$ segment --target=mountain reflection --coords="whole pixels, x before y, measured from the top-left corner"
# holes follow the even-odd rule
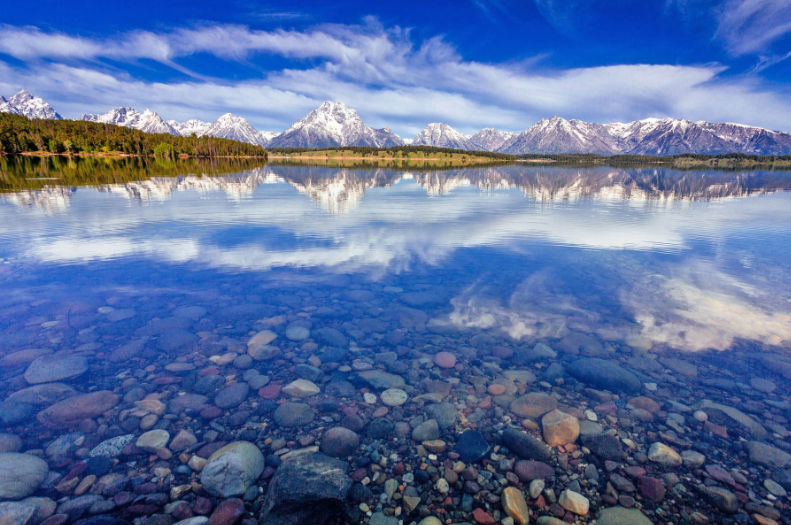
[[[95,184],[81,177],[73,186],[70,179],[62,176],[13,178],[6,173],[0,181],[0,198],[21,207],[38,208],[53,213],[68,207],[70,199],[80,186],[89,187],[99,192],[117,194],[139,203],[169,200],[175,192],[185,191],[208,192],[222,191],[233,201],[249,198],[261,185],[286,183],[311,199],[329,213],[345,213],[355,208],[369,189],[387,188],[405,179],[411,179],[430,196],[442,196],[462,186],[474,187],[483,192],[518,189],[529,199],[548,203],[581,199],[595,199],[653,205],[685,201],[710,201],[783,191],[791,188],[791,175],[785,172],[759,171],[726,172],[718,171],[683,171],[668,169],[626,169],[610,167],[576,169],[522,165],[441,170],[403,171],[383,168],[362,170],[342,168],[263,166],[226,174],[213,174],[211,170],[173,176],[148,175],[143,171],[122,173],[121,179],[134,178],[138,179],[107,183],[102,181],[119,177],[95,177]]]

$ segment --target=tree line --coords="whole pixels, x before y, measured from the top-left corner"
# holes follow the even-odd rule
[[[180,156],[207,157],[243,156],[266,158],[266,151],[260,146],[237,141],[213,137],[185,137],[166,134],[153,134],[110,124],[72,120],[29,119],[23,116],[4,113],[0,113],[0,152],[4,154],[15,154],[31,152],[47,152],[57,154],[70,154],[93,153],[108,154],[119,153],[131,155],[173,158]]]
[[[471,156],[513,161],[516,157],[512,155],[486,151],[463,150],[429,146],[394,146],[385,148],[362,146],[346,146],[319,148],[272,148],[268,150],[271,154],[286,155],[304,153],[319,153],[327,151],[332,152],[347,151],[364,156],[375,156],[383,153],[389,156],[396,156],[400,153],[403,156],[407,157],[411,154],[423,154],[427,156],[431,154],[462,154]]]

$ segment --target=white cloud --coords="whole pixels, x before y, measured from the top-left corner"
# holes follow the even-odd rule
[[[101,112],[123,104],[156,110],[166,119],[202,118],[209,121],[228,110],[246,117],[260,129],[280,131],[326,99],[340,100],[357,109],[369,126],[390,127],[405,136],[412,136],[430,121],[444,121],[468,133],[491,126],[520,132],[540,118],[554,115],[600,122],[625,121],[654,116],[741,122],[787,131],[791,115],[791,100],[781,88],[764,84],[757,78],[725,78],[723,65],[668,65],[636,64],[566,69],[546,69],[529,62],[490,64],[466,60],[439,36],[415,43],[407,29],[385,27],[371,18],[360,25],[323,25],[304,31],[258,31],[236,25],[201,26],[158,32],[135,31],[104,39],[90,39],[28,27],[0,26],[0,51],[25,61],[21,67],[0,61],[0,93],[8,95],[24,86],[49,100],[61,114],[76,118],[83,112]],[[290,66],[237,82],[203,76],[207,71],[188,71],[178,60],[194,55],[207,54],[255,67],[256,56],[263,53],[286,57]],[[124,70],[124,62],[154,60],[194,77],[186,81],[148,82]]]
[[[723,41],[730,52],[736,55],[754,54],[759,52],[766,51],[773,42],[791,33],[791,0],[727,0],[718,10],[718,24],[717,37]]]

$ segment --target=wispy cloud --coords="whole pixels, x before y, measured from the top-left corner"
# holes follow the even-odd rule
[[[791,33],[791,0],[727,0],[718,10],[718,23],[717,38],[723,41],[728,50],[737,56],[762,52],[768,49],[770,45],[779,39]]]
[[[0,61],[0,93],[10,94],[24,86],[46,97],[62,114],[77,117],[81,112],[103,111],[122,104],[154,109],[168,119],[213,118],[226,111],[240,113],[262,129],[281,130],[325,99],[341,100],[358,110],[368,124],[379,127],[387,126],[404,135],[414,134],[428,122],[443,121],[469,132],[488,126],[521,131],[540,118],[555,115],[601,122],[633,120],[653,115],[740,122],[787,130],[791,115],[791,99],[776,87],[762,84],[758,78],[723,78],[724,67],[717,64],[691,66],[638,64],[562,69],[542,68],[539,62],[485,63],[467,60],[441,36],[415,41],[407,28],[385,27],[374,18],[357,25],[320,25],[301,31],[261,31],[238,25],[202,25],[159,32],[134,31],[109,38],[93,39],[30,27],[0,26],[0,52],[23,61],[23,66]],[[203,77],[206,72],[185,69],[182,58],[205,54],[252,67],[260,53],[289,58],[288,67],[253,74],[238,82]],[[189,81],[151,82],[134,75],[123,63],[149,60],[158,62],[194,77]]]

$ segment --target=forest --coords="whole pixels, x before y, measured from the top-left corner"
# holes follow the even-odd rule
[[[119,154],[173,158],[181,156],[198,157],[251,157],[266,158],[266,151],[260,146],[237,141],[213,137],[185,137],[166,134],[150,134],[134,129],[109,124],[72,120],[29,119],[23,116],[0,113],[0,152],[5,154],[43,153],[70,155],[93,154]]]

